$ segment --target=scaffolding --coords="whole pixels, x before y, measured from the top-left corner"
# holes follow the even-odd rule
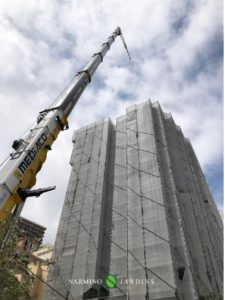
[[[174,122],[171,115],[163,112],[158,103],[147,102],[129,107],[125,115],[118,118],[115,127],[109,119],[92,124],[75,131],[73,138],[74,146],[70,162],[72,168],[56,239],[54,254],[57,263],[50,270],[48,282],[67,299],[96,299],[100,298],[117,300],[166,299],[198,299],[202,297],[219,297],[222,293],[223,266],[222,241],[222,222],[215,204],[209,191],[203,174],[190,143],[183,135],[181,130]],[[117,287],[108,290],[104,284],[104,279],[107,274],[114,274],[117,278]],[[62,299],[54,291],[46,288],[45,299]],[[72,279],[83,279],[87,282],[73,284]],[[101,283],[93,283],[87,279],[99,279]],[[131,284],[134,279],[142,280],[140,284]]]

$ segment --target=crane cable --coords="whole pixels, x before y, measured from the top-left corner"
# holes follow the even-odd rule
[[[35,277],[41,281],[47,286],[63,298],[67,300],[69,298],[67,297],[66,297],[63,295],[58,291],[50,285],[40,277],[33,272],[28,268],[25,267],[25,269],[34,275]]]
[[[131,60],[131,57],[127,47],[127,45],[123,36],[122,32],[120,32],[120,36],[123,44],[127,53],[130,60]]]

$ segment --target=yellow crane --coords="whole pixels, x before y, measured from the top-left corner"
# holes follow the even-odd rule
[[[98,51],[94,53],[84,68],[76,74],[74,80],[69,84],[53,106],[40,112],[38,116],[36,126],[30,130],[29,134],[23,139],[15,140],[12,146],[14,150],[9,159],[0,171],[0,220],[4,220],[12,214],[19,214],[26,198],[32,196],[38,196],[43,193],[56,188],[52,187],[42,189],[30,190],[36,184],[36,175],[40,170],[46,159],[48,151],[51,150],[51,146],[60,132],[68,128],[68,117],[73,109],[82,93],[86,87],[91,81],[92,76],[102,61],[117,36],[120,36],[130,59],[130,56],[119,26],[108,38],[102,45]]]

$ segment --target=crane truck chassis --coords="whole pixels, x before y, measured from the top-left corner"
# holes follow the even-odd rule
[[[15,140],[12,146],[15,151],[10,154],[10,158],[0,171],[0,221],[6,219],[13,213],[23,204],[27,197],[32,196],[38,196],[43,193],[55,188],[56,187],[34,190],[30,190],[36,184],[36,175],[40,170],[47,157],[48,150],[51,150],[51,146],[56,139],[59,133],[64,130],[69,128],[67,119],[85,88],[91,81],[92,76],[108,51],[117,36],[120,36],[130,59],[130,56],[119,26],[108,38],[106,42],[102,44],[101,48],[92,56],[85,67],[81,71],[77,73],[75,77],[59,97],[53,106],[40,112],[37,119],[37,125],[31,130],[25,139]]]

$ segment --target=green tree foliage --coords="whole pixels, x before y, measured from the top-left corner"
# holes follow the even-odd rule
[[[19,240],[23,234],[22,230],[19,227],[16,220],[11,219],[0,222],[0,300],[25,300],[32,299],[30,295],[30,287],[32,283],[33,278],[28,270],[29,257],[25,251],[17,251],[17,245]],[[21,274],[22,278],[21,282],[18,281],[16,274]]]

